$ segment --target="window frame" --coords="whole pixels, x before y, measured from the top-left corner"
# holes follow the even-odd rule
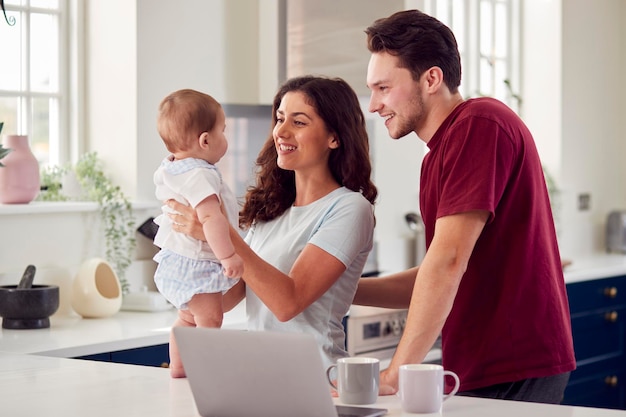
[[[463,77],[460,88],[462,95],[467,98],[482,96],[491,96],[502,101],[520,115],[522,111],[522,102],[519,95],[521,90],[521,71],[522,61],[521,56],[522,46],[521,41],[522,35],[521,31],[522,13],[520,0],[425,0],[424,11],[436,17],[449,27],[455,35],[460,50],[463,72]],[[494,11],[497,5],[505,6],[507,22],[505,30],[507,34],[506,56],[497,56],[493,53],[487,54],[481,53],[481,33],[486,30],[486,25],[494,33],[496,24]],[[481,68],[481,64],[484,60],[501,62],[506,67],[506,75],[509,85],[504,87],[506,94],[496,94],[500,90],[495,85],[505,80],[497,80],[496,71],[492,71],[488,84],[492,85],[489,89],[481,88],[480,81],[484,76],[484,72]],[[480,5],[490,5],[492,10],[492,18],[489,22],[481,21]],[[454,24],[454,9],[459,10],[459,4],[464,12],[462,19],[462,28]],[[494,37],[491,42],[496,42]]]
[[[16,90],[0,89],[0,98],[15,99],[18,103],[16,126],[17,131],[12,133],[31,135],[35,130],[33,111],[33,100],[40,99],[56,100],[56,105],[49,105],[48,152],[47,164],[52,165],[63,164],[71,160],[71,155],[78,146],[76,134],[72,132],[72,126],[76,127],[80,124],[78,117],[73,115],[78,89],[70,88],[78,86],[77,80],[79,64],[78,56],[79,28],[82,29],[81,20],[77,18],[82,11],[81,2],[76,0],[58,0],[58,8],[38,7],[31,4],[31,0],[21,0],[20,4],[4,2],[7,17],[13,16],[16,21],[21,20],[22,24],[20,38],[21,42],[20,49],[25,58],[20,61],[20,74],[23,80],[22,86]],[[35,91],[30,84],[32,71],[30,59],[31,35],[31,14],[42,14],[57,15],[58,35],[58,85],[57,89],[48,91]],[[3,15],[0,24],[7,24]],[[57,112],[56,117],[52,112]]]

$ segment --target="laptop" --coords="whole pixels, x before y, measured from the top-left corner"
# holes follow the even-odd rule
[[[315,340],[311,334],[184,327],[174,327],[173,332],[199,414],[204,417],[340,417],[346,416],[375,417],[385,415],[388,410],[378,408],[334,405],[320,354]]]

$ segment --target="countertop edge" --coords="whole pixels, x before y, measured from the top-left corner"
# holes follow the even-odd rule
[[[573,259],[571,264],[564,269],[564,276],[566,284],[574,283],[598,279],[609,278],[624,275],[626,275],[626,255],[618,254],[597,254],[597,255],[585,258],[577,259]]]

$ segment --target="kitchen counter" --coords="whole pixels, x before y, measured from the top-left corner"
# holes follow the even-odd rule
[[[88,417],[131,416],[169,417],[198,417],[197,411],[187,379],[171,379],[168,370],[161,368],[39,356],[0,353],[0,391],[2,395],[0,403],[0,415],[14,417],[29,416]],[[473,417],[625,417],[626,412],[613,410],[482,399],[456,396],[444,403],[442,413],[433,415]],[[376,406],[389,409],[388,417],[417,416],[401,412],[398,398],[394,396],[379,397]]]
[[[84,416],[95,417],[115,415],[132,416],[198,416],[187,380],[170,380],[168,369],[72,359],[67,358],[168,343],[170,328],[178,313],[173,309],[168,311],[147,313],[122,311],[109,318],[95,319],[83,319],[76,315],[53,315],[50,329],[24,330],[0,329],[0,390],[2,397],[0,404],[0,416],[17,416],[52,415],[65,417]],[[555,406],[515,402],[455,397],[444,403],[443,416],[487,417],[494,416],[599,417],[626,416],[625,411],[563,406]],[[626,255],[600,255],[587,259],[577,259],[565,269],[565,281],[571,283],[626,274]],[[223,328],[242,329],[246,327],[245,302],[225,315]],[[389,409],[389,416],[403,416],[396,396],[380,397],[377,405]]]
[[[564,268],[564,277],[567,284],[595,279],[626,275],[626,255],[622,254],[599,254],[590,257],[572,260],[572,264]]]
[[[0,329],[0,352],[34,354],[68,358],[156,345],[168,343],[171,326],[177,318],[177,312],[174,308],[160,312],[137,312],[121,311],[108,318],[86,319],[74,314],[53,315],[50,319],[51,325],[48,329],[22,330]],[[245,304],[243,302],[224,315],[223,328],[246,329],[246,319]]]

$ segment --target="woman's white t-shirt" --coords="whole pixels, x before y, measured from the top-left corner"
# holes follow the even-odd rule
[[[359,193],[342,187],[306,206],[291,207],[283,214],[274,220],[253,225],[246,237],[246,241],[259,256],[285,274],[289,273],[298,256],[307,244],[313,244],[335,257],[346,266],[346,270],[327,292],[297,316],[286,322],[280,322],[249,287],[246,292],[248,324],[250,330],[263,330],[310,333],[314,335],[321,350],[323,362],[327,367],[339,358],[347,356],[345,345],[345,336],[342,320],[347,313],[352,302],[365,263],[373,245],[374,217],[372,204]]]

